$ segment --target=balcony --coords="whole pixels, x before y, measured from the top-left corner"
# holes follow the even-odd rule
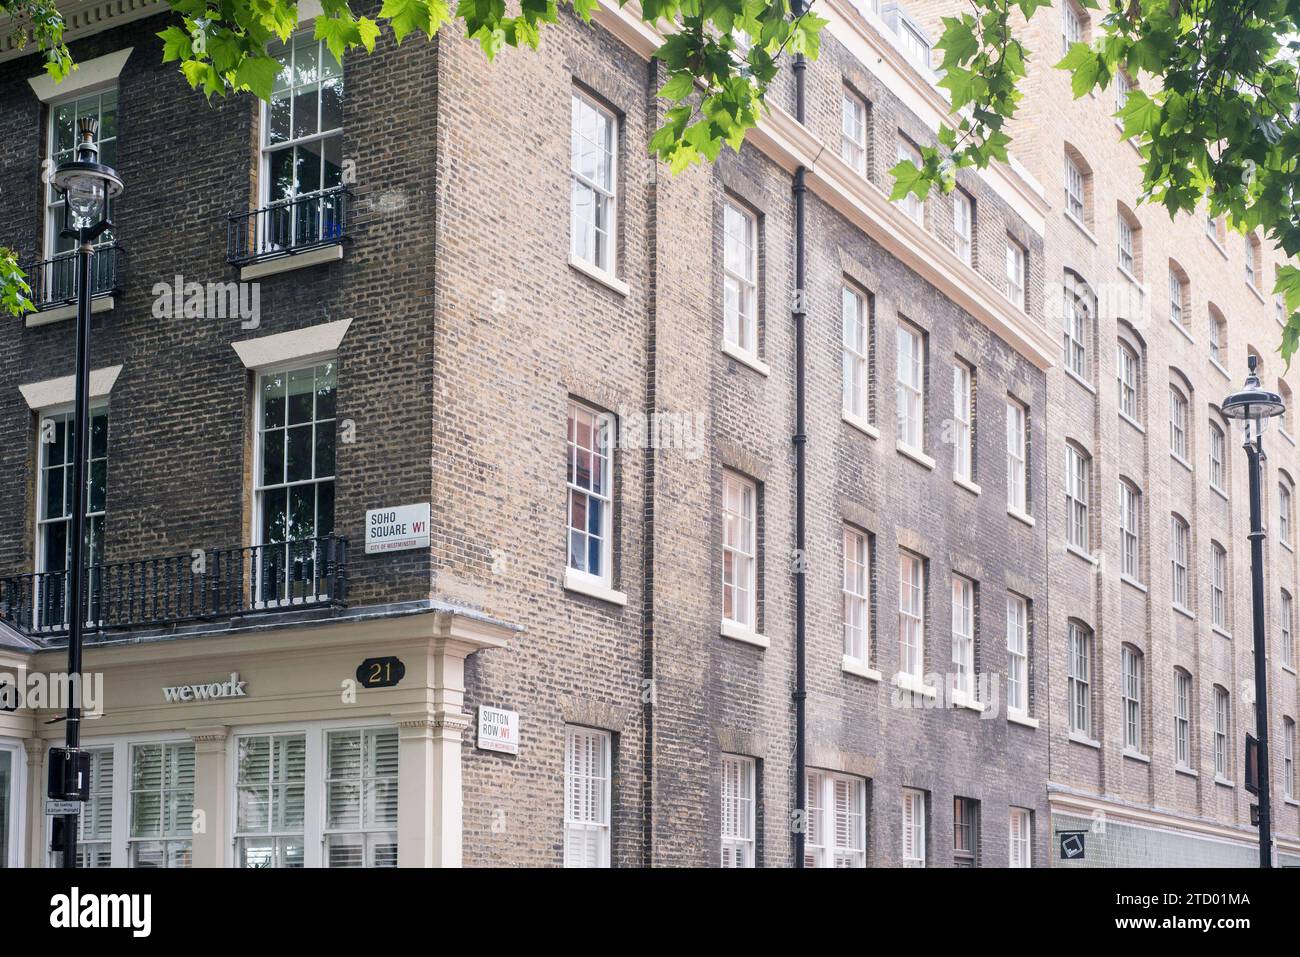
[[[324,606],[346,607],[348,539],[330,536],[282,543],[209,550],[205,552],[89,566],[86,587],[87,631],[100,633],[157,627]],[[28,637],[55,637],[67,634],[69,587],[65,570],[0,578],[0,620]]]
[[[228,218],[228,263],[241,268],[241,279],[251,279],[293,268],[342,258],[342,244],[348,240],[350,193],[344,186],[287,200],[245,213],[231,213]]]
[[[28,317],[28,326],[40,325],[74,317],[78,297],[79,273],[76,253],[66,253],[54,258],[26,263],[21,266],[31,289],[31,299],[38,312]],[[98,312],[113,307],[112,297],[121,293],[125,252],[118,243],[114,242],[97,248],[92,261],[91,291],[92,311]]]

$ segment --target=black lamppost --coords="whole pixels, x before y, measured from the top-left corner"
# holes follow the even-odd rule
[[[1244,445],[1250,464],[1249,480],[1251,529],[1250,534],[1253,609],[1256,725],[1259,802],[1260,868],[1272,867],[1271,802],[1268,755],[1267,678],[1264,609],[1263,544],[1265,533],[1262,522],[1261,491],[1261,475],[1265,456],[1262,445],[1262,436],[1269,419],[1285,412],[1285,406],[1279,394],[1263,390],[1256,372],[1258,358],[1251,354],[1248,359],[1249,373],[1242,389],[1228,396],[1221,406],[1224,416],[1242,422],[1244,430]]]
[[[96,139],[98,121],[93,117],[83,117],[77,122],[80,138],[75,159],[58,165],[52,183],[64,196],[64,224],[60,235],[77,241],[77,283],[78,303],[76,325],[73,478],[75,493],[71,518],[68,566],[68,685],[71,691],[66,717],[66,747],[51,752],[48,794],[52,799],[84,801],[89,797],[89,754],[80,750],[82,634],[88,608],[82,597],[85,589],[85,518],[87,507],[87,468],[90,437],[89,418],[89,365],[94,241],[112,226],[107,217],[109,201],[122,193],[124,184],[113,169],[98,162]],[[76,867],[78,814],[63,816],[63,868]]]

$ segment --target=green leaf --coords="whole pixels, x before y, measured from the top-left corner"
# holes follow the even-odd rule
[[[658,95],[669,100],[678,101],[685,99],[695,91],[695,78],[691,73],[682,71],[674,74],[663,86],[659,91]]]
[[[1123,121],[1123,133],[1127,138],[1153,132],[1159,125],[1161,114],[1161,106],[1138,89],[1132,89],[1128,94],[1124,107],[1118,111],[1118,115]]]
[[[281,69],[279,62],[273,57],[264,56],[245,58],[235,73],[235,84],[237,88],[246,89],[262,100],[269,100],[273,89],[274,81]]]
[[[378,16],[388,19],[393,30],[395,40],[398,44],[413,31],[427,32],[430,25],[430,12],[425,0],[384,0]]]

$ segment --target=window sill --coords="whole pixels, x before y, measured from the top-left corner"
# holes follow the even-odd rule
[[[842,420],[857,430],[871,438],[879,440],[880,436],[879,430],[864,419],[848,411],[842,410]]]
[[[1070,731],[1068,737],[1069,742],[1095,749],[1100,750],[1101,746],[1100,742],[1082,733],[1075,731]]]
[[[897,672],[892,679],[892,683],[902,690],[913,692],[933,699],[938,697],[937,688],[924,684],[923,680],[906,672]]]
[[[630,286],[612,274],[589,263],[571,255],[569,261],[570,267],[588,277],[596,281],[622,296],[627,297],[630,293]]]
[[[1038,720],[1026,714],[1008,709],[1007,716],[1007,721],[1024,726],[1032,729],[1036,729],[1040,726]]]
[[[1174,769],[1176,774],[1180,774],[1195,778],[1199,778],[1199,772],[1190,767],[1182,765],[1176,765]]]
[[[1224,376],[1224,378],[1231,382],[1231,375],[1225,367],[1215,358],[1211,355],[1210,360],[1211,366]]]
[[[1145,434],[1145,428],[1135,419],[1121,410],[1118,414],[1119,414],[1120,419],[1126,422],[1141,434]]]
[[[1068,377],[1072,379],[1081,386],[1094,395],[1097,393],[1096,387],[1085,379],[1072,369],[1065,365],[1064,370]]]
[[[1212,484],[1210,486],[1212,491],[1218,495],[1225,501],[1229,501],[1229,497],[1226,491]]]
[[[1266,304],[1266,300],[1262,292],[1254,285],[1249,282],[1244,283],[1253,295],[1258,299],[1261,304]]]
[[[770,375],[770,369],[768,365],[755,356],[730,343],[724,341],[721,350],[727,356],[766,377]]]
[[[756,633],[749,627],[723,618],[720,627],[720,634],[724,637],[756,646],[760,648],[769,648],[770,642],[767,637]]]
[[[1194,345],[1196,341],[1194,337],[1183,324],[1174,320],[1173,317],[1169,317],[1169,322],[1188,342]]]
[[[1284,428],[1278,427],[1278,435],[1294,447],[1296,444],[1296,439],[1288,432]]]
[[[1177,463],[1186,469],[1190,473],[1194,472],[1193,465],[1184,458],[1173,452],[1171,452],[1170,457]]]
[[[1212,625],[1211,628],[1212,632],[1228,640],[1232,640],[1232,634],[1217,625]]]
[[[1072,544],[1067,544],[1065,548],[1067,552],[1095,566],[1099,565],[1099,560],[1096,556],[1091,554]]]
[[[1296,669],[1290,665],[1282,664],[1280,666],[1282,670],[1291,674],[1294,676],[1297,675]]]
[[[1135,286],[1144,297],[1146,296],[1146,290],[1142,282],[1132,271],[1121,264],[1117,264],[1117,270],[1131,283]]]
[[[1216,250],[1222,255],[1226,261],[1229,257],[1226,249],[1215,236],[1209,236],[1207,233],[1207,236]]]
[[[25,316],[24,322],[25,328],[32,328],[69,320],[76,319],[78,306],[75,302],[50,309],[29,313]],[[100,295],[91,299],[91,315],[112,310],[115,304],[113,295]]]
[[[896,443],[896,449],[899,453],[923,466],[932,471],[936,466],[935,460],[926,454],[900,441]]]
[[[1290,797],[1283,797],[1284,804],[1295,807],[1300,807],[1300,800]]]
[[[1222,778],[1216,774],[1213,780],[1216,785],[1228,788],[1232,788],[1235,789],[1235,783],[1228,779]]]
[[[1175,602],[1171,606],[1174,611],[1194,621],[1196,616],[1192,610],[1180,604]]]
[[[967,693],[954,689],[951,694],[951,700],[954,707],[966,709],[979,713],[983,713],[986,709],[986,705],[973,698]]]
[[[1128,575],[1121,573],[1120,578],[1121,582],[1145,594],[1149,591],[1148,587],[1136,579]]]
[[[977,496],[982,494],[982,488],[976,483],[967,479],[954,475],[953,480],[955,484]]]
[[[1289,552],[1294,552],[1294,548],[1292,544],[1286,541],[1279,539],[1279,543],[1281,547],[1285,549]]]
[[[615,590],[606,583],[592,576],[571,568],[566,568],[564,584],[565,590],[599,599],[606,602],[620,606],[626,606],[627,601],[626,593]]]
[[[343,259],[343,246],[340,242],[333,245],[326,246],[291,255],[283,255],[261,262],[255,262],[240,268],[240,281],[251,281],[324,263],[340,261]]]
[[[1008,506],[1007,510],[1007,514],[1011,517],[1033,529],[1036,524],[1034,517],[1012,506]]]
[[[876,682],[883,680],[882,673],[863,664],[858,660],[847,657],[842,657],[841,670],[845,673]]]
[[[1140,752],[1125,748],[1121,753],[1124,758],[1148,764],[1148,766],[1151,762],[1151,757]]]
[[[1089,228],[1074,214],[1067,209],[1062,211],[1066,219],[1070,222],[1095,246],[1099,246],[1099,241]]]

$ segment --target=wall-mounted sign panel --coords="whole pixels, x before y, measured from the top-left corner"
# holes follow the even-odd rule
[[[478,732],[477,745],[479,749],[518,754],[519,746],[519,714],[515,712],[481,705],[478,710]]]
[[[430,544],[430,503],[421,503],[388,508],[374,509],[366,511],[365,528],[365,553],[369,554],[421,548],[428,548]]]

